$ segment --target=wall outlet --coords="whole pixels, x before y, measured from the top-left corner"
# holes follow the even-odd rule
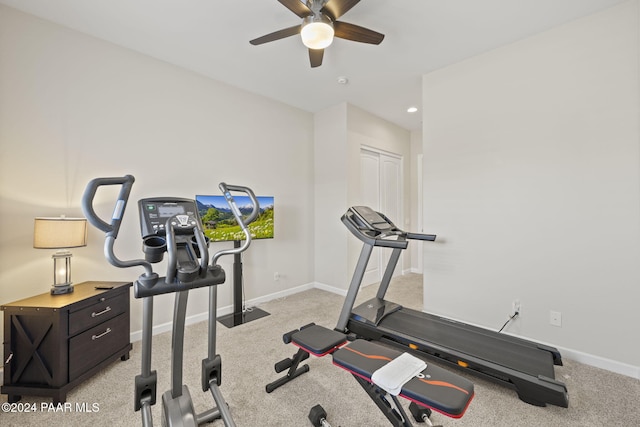
[[[562,317],[561,312],[554,311],[550,311],[550,316],[549,320],[550,324],[554,326],[561,327],[562,325]]]
[[[519,300],[517,299],[512,302],[512,309],[511,316],[515,315],[515,313],[518,313],[518,315],[521,315],[521,304]]]
[[[275,281],[279,281],[280,279],[280,273],[278,272],[274,272],[274,276],[273,280]]]

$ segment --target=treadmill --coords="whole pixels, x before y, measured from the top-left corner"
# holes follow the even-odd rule
[[[555,379],[554,365],[563,365],[558,349],[516,337],[427,313],[410,309],[384,299],[388,287],[402,251],[408,247],[408,240],[435,241],[436,235],[405,232],[397,227],[385,215],[365,206],[353,206],[340,218],[347,228],[364,244],[335,330],[356,335],[367,339],[385,342],[445,362],[450,365],[468,370],[485,378],[515,389],[520,399],[532,405],[543,406],[550,404],[568,408],[568,396],[565,384]],[[353,308],[371,254],[374,247],[392,248],[392,252],[375,297]]]

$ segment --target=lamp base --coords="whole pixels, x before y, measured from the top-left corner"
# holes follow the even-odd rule
[[[51,289],[51,295],[61,295],[66,294],[73,293],[74,289],[74,287],[70,284],[66,284],[62,285],[53,285]]]

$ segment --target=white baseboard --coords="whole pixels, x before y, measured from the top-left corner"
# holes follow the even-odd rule
[[[593,355],[570,349],[557,347],[564,358],[595,367],[623,375],[640,380],[640,367],[613,360],[598,356]]]
[[[564,358],[626,376],[640,380],[640,366],[635,366],[621,362],[585,353],[571,349],[558,347],[557,345],[546,343],[541,343],[558,349]],[[250,307],[263,303],[296,294],[313,288],[325,291],[345,297],[348,290],[338,288],[319,282],[312,282],[306,284],[253,299],[247,301],[246,305]],[[186,320],[186,326],[207,320],[208,314],[205,312],[190,316]],[[154,326],[153,331],[153,335],[171,331],[172,322],[168,322],[163,324]],[[223,307],[217,309],[217,317],[232,313],[233,307],[231,305]],[[131,342],[140,341],[142,337],[141,331],[135,331],[130,334]],[[526,339],[528,337],[520,337]]]
[[[185,319],[185,325],[187,326],[204,321],[208,319],[208,313],[205,312],[190,316]],[[157,335],[162,333],[171,331],[172,327],[172,322],[167,322],[162,324],[153,326],[152,335]],[[130,342],[136,342],[142,340],[142,331],[138,330],[130,333]],[[221,315],[219,309],[217,317]],[[221,314],[227,314],[226,312]]]
[[[309,284],[302,285],[246,301],[246,307],[253,307],[266,302],[277,299],[282,298],[302,292],[311,289],[315,287],[315,283],[307,283]],[[185,319],[186,326],[208,320],[208,311],[190,316]],[[162,333],[171,331],[172,327],[172,322],[167,322],[162,324],[153,326],[153,330],[152,335],[157,335]],[[227,306],[218,308],[216,314],[216,318],[233,313],[233,305],[229,305]],[[142,331],[138,330],[130,333],[130,338],[131,342],[141,341],[142,337]]]
[[[640,366],[636,366],[566,348],[562,348],[552,344],[542,343],[557,348],[564,358],[626,376],[640,380]],[[322,290],[342,296],[346,296],[347,290],[317,282],[313,282],[293,288],[260,297],[247,301],[247,306],[255,306],[262,303],[296,294],[313,288]],[[208,314],[205,312],[190,316],[186,320],[186,326],[207,320]],[[170,331],[172,324],[171,322],[153,326],[153,335]],[[217,317],[232,313],[233,305],[222,307],[217,310]],[[141,341],[142,336],[141,331],[135,331],[130,334],[131,342]],[[3,378],[3,369],[0,367],[0,379]]]
[[[314,288],[329,292],[335,294],[345,297],[346,297],[347,293],[347,290],[338,288],[332,286],[317,282],[314,282],[313,286]]]

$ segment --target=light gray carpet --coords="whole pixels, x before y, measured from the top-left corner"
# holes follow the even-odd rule
[[[270,394],[265,393],[265,385],[282,375],[274,372],[273,363],[295,353],[294,347],[282,344],[281,337],[283,333],[311,322],[334,328],[344,298],[330,293],[314,289],[261,305],[271,316],[231,329],[218,325],[218,349],[223,361],[222,390],[238,426],[310,426],[307,416],[311,407],[318,403],[323,405],[333,426],[386,426],[387,421],[352,377],[346,372],[332,365],[330,357],[308,359],[311,371]],[[570,398],[569,408],[531,406],[519,400],[514,391],[473,376],[467,376],[474,382],[476,395],[464,417],[456,420],[434,413],[433,423],[449,426],[640,426],[640,381],[564,359],[565,366],[556,368],[556,377],[567,384]],[[13,414],[0,412],[0,425],[5,426],[133,426],[141,424],[140,413],[133,411],[133,379],[140,371],[140,344],[136,342],[129,361],[115,362],[102,372],[69,393],[67,402],[99,404],[99,413],[78,413],[74,412]],[[206,352],[206,322],[187,327],[184,378],[190,390],[197,411],[202,412],[212,405],[211,395],[200,390],[200,363]],[[422,305],[422,276],[410,274],[393,280],[388,299],[419,310]],[[169,388],[170,362],[170,333],[154,337],[153,366],[158,372],[158,403],[162,393]],[[160,425],[160,403],[153,408],[154,424]],[[35,403],[39,407],[47,399],[26,397],[21,401]],[[367,298],[375,293],[375,287],[366,287],[359,299]],[[224,424],[218,420],[209,425],[216,427]],[[6,402],[6,395],[2,395],[0,402]]]

